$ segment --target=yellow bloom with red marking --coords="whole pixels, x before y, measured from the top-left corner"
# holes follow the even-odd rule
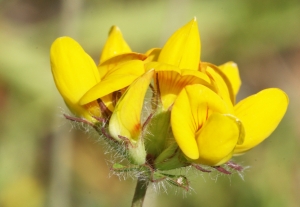
[[[276,128],[284,116],[289,102],[286,94],[278,88],[271,88],[263,90],[236,103],[236,98],[241,85],[241,81],[237,64],[231,61],[219,66],[205,62],[201,62],[201,44],[197,21],[195,17],[189,22],[180,28],[170,37],[162,48],[152,48],[144,54],[133,52],[123,38],[119,28],[113,26],[102,52],[98,66],[76,41],[68,37],[58,38],[51,46],[51,66],[54,79],[57,87],[67,105],[75,115],[89,120],[95,128],[111,141],[112,147],[121,146],[123,152],[121,156],[125,157],[134,168],[146,171],[147,176],[158,176],[159,179],[168,175],[158,172],[193,165],[201,164],[216,167],[228,162],[235,155],[241,154],[253,148],[267,138]],[[101,125],[92,123],[99,121],[98,117],[105,117],[105,122]],[[176,177],[168,176],[169,180],[176,184]]]

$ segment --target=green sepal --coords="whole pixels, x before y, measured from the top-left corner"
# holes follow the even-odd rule
[[[147,153],[145,149],[144,143],[142,139],[138,139],[138,141],[136,143],[130,142],[127,146],[128,159],[131,164],[137,165],[141,165],[145,164],[146,160],[146,153]]]
[[[164,175],[157,171],[156,171],[152,173],[151,178],[151,182],[155,182],[154,183],[162,181],[168,178],[167,177],[167,176]]]
[[[112,167],[112,170],[116,172],[130,172],[135,171],[140,168],[139,167],[139,166],[132,165],[126,166],[118,163],[114,163]]]
[[[161,112],[156,112],[153,116],[150,121],[147,125],[145,131],[148,133],[145,133],[144,137],[147,153],[152,155],[153,157],[157,157],[163,150],[166,146],[167,138],[171,136],[170,129],[170,111],[163,111]]]
[[[155,159],[154,164],[156,169],[161,170],[170,170],[182,167],[189,165],[189,163],[183,155],[177,144],[175,142],[171,144]]]

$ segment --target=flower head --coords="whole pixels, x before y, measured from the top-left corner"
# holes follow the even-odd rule
[[[177,98],[172,109],[171,123],[174,136],[179,146],[185,155],[190,159],[198,163],[215,166],[225,163],[230,159],[239,140],[242,140],[244,135],[242,132],[241,123],[236,119],[232,118],[233,111],[232,107],[228,106],[216,93],[204,86],[199,84],[184,87]]]
[[[144,179],[153,181],[164,180],[174,185],[188,189],[188,182],[185,176],[170,174],[167,170],[190,166],[205,172],[211,172],[202,168],[203,164],[226,174],[231,173],[221,166],[227,166],[231,169],[241,171],[241,167],[233,164],[230,160],[232,156],[242,154],[256,146],[269,136],[276,128],[285,114],[288,104],[288,97],[283,91],[277,88],[271,88],[263,90],[236,103],[236,96],[240,88],[241,82],[237,65],[233,62],[228,62],[220,66],[200,61],[201,45],[196,17],[189,22],[177,30],[168,40],[162,49],[153,47],[144,54],[132,52],[130,48],[123,38],[119,28],[115,26],[111,29],[108,39],[103,49],[98,67],[94,62],[84,51],[78,43],[69,37],[58,38],[51,47],[51,64],[53,76],[57,87],[67,105],[73,114],[87,120],[117,152],[122,161],[126,160],[124,164],[114,163],[113,170],[120,172],[133,172]],[[78,121],[81,119],[72,119]]]

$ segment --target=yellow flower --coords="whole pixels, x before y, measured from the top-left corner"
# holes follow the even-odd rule
[[[97,84],[100,80],[100,76],[97,68],[94,62],[91,57],[87,54],[77,42],[72,39],[68,37],[62,37],[55,40],[51,47],[50,53],[51,61],[51,66],[52,72],[56,86],[64,100],[71,112],[78,116],[83,117],[89,120],[93,119],[91,116],[91,106],[94,108],[96,105],[95,103],[91,102],[85,105],[80,105],[79,102],[80,98],[92,87]],[[92,109],[92,112],[96,110]]]
[[[171,113],[171,124],[173,133],[176,140],[183,153],[190,159],[195,162],[213,166],[222,164],[228,161],[231,157],[234,151],[236,144],[243,139],[242,127],[240,122],[229,115],[233,113],[233,108],[229,106],[214,92],[203,85],[195,84],[196,85],[187,86],[181,91],[174,104]]]
[[[67,105],[74,114],[95,123],[95,116],[108,118],[108,126],[109,136],[114,138],[117,142],[126,144],[127,157],[132,164],[141,165],[146,162],[146,156],[151,157],[151,168],[170,169],[184,166],[188,163],[198,163],[213,166],[217,166],[227,162],[232,156],[246,152],[267,138],[275,129],[286,112],[288,101],[287,95],[279,89],[273,88],[264,90],[243,100],[236,104],[236,96],[239,90],[241,82],[237,65],[231,61],[219,66],[200,61],[201,46],[199,33],[196,18],[194,18],[170,37],[162,49],[154,48],[143,54],[133,52],[123,38],[119,28],[113,26],[102,52],[98,67],[75,40],[67,37],[58,38],[51,47],[51,65],[54,78],[57,87]],[[103,104],[110,111],[109,115],[104,114],[103,108],[98,105]],[[145,102],[146,93],[151,100],[151,104]],[[177,144],[181,150],[177,150]]]
[[[146,68],[149,69],[154,68],[156,73],[154,83],[155,90],[159,93],[159,100],[163,111],[169,110],[179,93],[186,85],[197,84],[201,84],[211,88],[213,87],[210,83],[210,78],[204,73],[198,71],[200,58],[200,52],[201,48],[200,39],[196,18],[195,18],[175,32],[168,40],[161,50],[157,49],[149,50],[146,54],[152,57],[151,62],[146,64]]]
[[[144,164],[146,160],[146,156],[147,152],[145,151],[144,142],[142,138],[142,129],[141,116],[144,100],[145,95],[151,81],[153,74],[153,70],[150,70],[134,81],[122,96],[115,108],[109,122],[109,131],[111,136],[115,139],[119,141],[124,141],[127,145],[127,149],[129,152],[129,160],[134,164]]]
[[[201,85],[186,86],[181,92],[174,103],[171,113],[171,123],[174,136],[179,146],[185,155],[193,161],[203,164],[215,166],[225,163],[231,158],[233,154],[240,154],[254,147],[270,135],[275,129],[284,115],[286,111],[288,103],[288,99],[285,93],[279,89],[273,88],[264,90],[239,102],[234,108],[226,103],[222,98],[208,88]]]
[[[226,63],[218,67],[210,63],[200,62],[200,39],[197,26],[196,19],[193,20],[173,34],[164,47],[158,56],[156,63],[149,63],[156,71],[155,81],[156,87],[160,94],[162,104],[164,109],[170,109],[172,106],[171,115],[171,124],[174,136],[179,146],[188,159],[203,164],[216,166],[225,163],[235,154],[242,153],[252,148],[261,142],[271,134],[280,122],[287,108],[288,103],[288,99],[285,93],[278,89],[267,89],[257,94],[243,100],[236,105],[235,100],[241,84],[238,69],[236,64],[232,62]],[[184,73],[189,75],[187,76],[181,75]]]
[[[201,63],[200,70],[206,73],[210,74],[217,90],[217,92],[220,96],[228,105],[232,105],[234,107],[234,111],[233,115],[237,117],[242,123],[245,129],[245,137],[243,143],[237,145],[234,151],[234,154],[240,154],[249,150],[260,143],[272,133],[280,122],[286,111],[288,104],[288,97],[282,90],[275,88],[271,88],[263,90],[256,94],[246,98],[235,105],[235,100],[241,84],[237,64],[229,62],[218,67],[209,63]]]
[[[118,136],[120,135],[128,138],[134,142],[134,141],[138,140],[141,130],[141,114],[145,95],[151,81],[153,74],[153,70],[150,70],[133,82],[123,95],[117,104],[115,109],[111,117],[109,125],[110,134],[116,139],[120,139]]]
[[[134,141],[145,139],[147,153],[155,158],[171,145],[167,140],[170,124],[170,111],[171,113],[171,125],[175,140],[187,158],[193,162],[214,166],[225,163],[235,154],[243,153],[263,141],[276,127],[285,113],[288,102],[285,93],[277,89],[269,89],[262,93],[254,96],[259,98],[247,98],[235,106],[235,99],[241,84],[237,65],[231,61],[218,67],[210,63],[200,63],[200,38],[195,18],[186,25],[173,34],[162,49],[152,49],[147,52],[145,62],[146,70],[154,69],[152,74],[148,74],[145,83],[131,85],[129,91],[122,96],[117,108],[114,112],[110,124],[110,133],[117,139],[122,136]],[[158,105],[151,118],[144,128],[145,132],[141,131],[141,107],[134,108],[138,99],[143,100],[146,93],[144,89],[148,87],[150,79],[153,72],[154,82],[154,100],[159,99],[154,105]],[[266,100],[275,101],[281,109],[277,112],[265,110],[266,106],[261,103],[271,103]],[[259,118],[262,122],[252,120],[246,110],[240,110],[246,107],[253,108],[250,114]],[[272,114],[272,121],[268,123],[266,119]],[[259,129],[255,123],[260,123],[263,129]],[[127,97],[127,93],[131,95]]]
[[[239,89],[241,83],[236,65],[235,63],[229,62],[219,67],[215,66],[210,63],[200,63],[201,43],[196,18],[195,18],[175,32],[168,40],[160,52],[158,48],[150,50],[145,54],[152,55],[151,63],[146,64],[146,69],[154,68],[157,74],[155,76],[155,81],[154,81],[156,90],[160,92],[160,99],[163,111],[171,107],[182,88],[186,86],[186,85],[199,84],[205,85],[217,93],[229,104],[235,104],[235,96]],[[234,82],[234,85],[229,84]]]
[[[234,151],[235,154],[238,154],[246,152],[260,143],[270,135],[276,128],[280,122],[284,115],[287,109],[289,100],[287,95],[281,90],[277,88],[270,88],[261,91],[258,93],[248,97],[242,100],[234,106],[234,115],[240,119],[245,129],[245,138],[243,143],[237,145]]]
[[[117,101],[128,86],[135,80],[145,72],[144,64],[152,59],[155,52],[147,54],[136,53],[132,51],[124,40],[120,31],[118,27],[113,26],[106,44],[103,50],[98,67],[101,79],[101,82],[98,83],[92,88],[81,98],[80,103],[82,105],[86,104],[96,99],[100,98],[111,111],[113,111]],[[117,94],[111,93],[116,91],[119,93],[118,98],[112,98]]]
[[[76,41],[68,37],[62,37],[55,40],[51,47],[50,55],[52,72],[56,85],[66,104],[73,114],[93,122],[96,121],[93,116],[101,117],[101,112],[96,99],[102,98],[102,100],[110,110],[113,110],[113,106],[115,101],[114,92],[116,93],[129,85],[138,77],[144,73],[144,67],[143,62],[139,59],[146,59],[145,55],[130,53],[131,51],[126,42],[125,42],[119,29],[114,26],[111,30],[107,41],[104,47],[100,60],[100,64],[98,68],[92,59],[82,48]]]

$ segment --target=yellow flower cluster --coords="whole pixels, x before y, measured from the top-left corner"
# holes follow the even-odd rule
[[[288,104],[288,97],[283,91],[277,88],[270,88],[261,91],[236,103],[235,100],[241,84],[237,65],[231,61],[220,66],[200,61],[201,43],[196,19],[194,18],[170,37],[162,49],[157,48],[151,49],[144,54],[134,53],[124,40],[120,31],[116,26],[112,27],[100,58],[100,62],[98,66],[76,41],[68,37],[59,37],[51,46],[51,64],[53,76],[57,87],[66,104],[73,114],[96,125],[99,121],[104,120],[104,129],[109,137],[121,144],[125,144],[128,150],[128,158],[131,163],[138,165],[148,164],[154,169],[170,169],[185,166],[193,163],[211,166],[218,166],[227,162],[235,155],[242,154],[259,144],[273,132],[285,114]]]

